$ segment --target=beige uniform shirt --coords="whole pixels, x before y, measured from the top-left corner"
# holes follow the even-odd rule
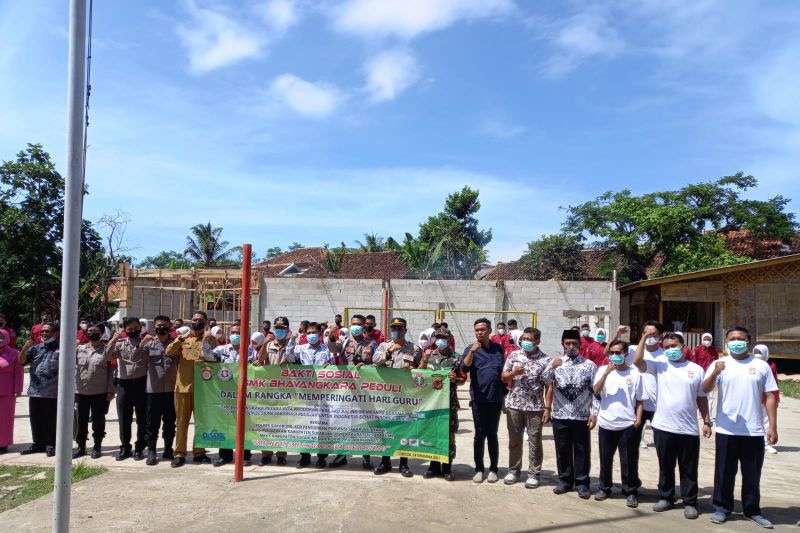
[[[210,354],[213,348],[217,346],[217,341],[211,336],[208,341],[204,341],[202,337],[189,336],[183,342],[177,337],[166,349],[166,355],[170,357],[178,357],[178,370],[175,388],[175,393],[193,393],[194,365],[203,363],[205,360],[203,356],[204,352]]]
[[[104,394],[114,391],[113,371],[105,354],[105,347],[101,344],[94,348],[91,344],[82,344],[77,347],[76,362],[76,393],[83,395],[91,395]]]

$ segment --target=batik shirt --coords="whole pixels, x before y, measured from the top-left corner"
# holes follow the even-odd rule
[[[544,394],[546,386],[552,381],[553,372],[552,365],[552,358],[538,350],[530,356],[523,350],[516,350],[509,355],[504,364],[503,372],[510,372],[515,368],[521,366],[525,369],[524,373],[512,380],[512,387],[505,399],[505,408],[527,411],[544,411]]]
[[[594,363],[580,356],[575,357],[574,359],[564,356],[561,365],[554,370],[552,379],[554,391],[552,408],[551,412],[552,418],[560,420],[588,420],[589,416],[597,416],[599,409],[599,401],[594,397],[593,387],[594,379],[597,368]]]
[[[209,353],[204,354],[205,360],[222,363],[235,363],[239,362],[239,347],[231,344],[226,344],[215,348]],[[248,362],[252,362],[256,360],[257,353],[252,346],[248,346]]]
[[[57,398],[58,386],[59,358],[59,345],[57,340],[51,340],[34,345],[30,348],[26,355],[27,362],[30,364],[30,380],[28,390],[28,397]]]
[[[308,344],[296,345],[291,340],[287,343],[286,352],[286,359],[288,363],[298,363],[304,365],[325,365],[333,363],[333,358],[326,344],[321,342],[315,348]]]

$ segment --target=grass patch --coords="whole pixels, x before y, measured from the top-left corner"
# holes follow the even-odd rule
[[[16,466],[0,465],[0,512],[3,512],[53,492],[55,471],[54,467]],[[88,466],[82,462],[72,467],[72,483],[78,482],[106,471],[103,467]]]
[[[781,395],[790,397],[800,399],[800,382],[795,381],[791,380],[782,380],[778,382]]]

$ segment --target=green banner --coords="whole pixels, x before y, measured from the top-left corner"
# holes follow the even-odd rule
[[[246,449],[353,455],[379,455],[448,461],[450,380],[446,371],[407,370],[366,366],[359,368],[344,366],[250,366],[248,370],[248,379],[245,424]],[[195,414],[195,445],[200,447],[235,448],[238,377],[238,364],[208,364],[196,365],[194,374]]]

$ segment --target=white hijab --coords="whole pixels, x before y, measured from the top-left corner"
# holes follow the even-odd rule
[[[431,327],[423,331],[420,335],[418,341],[418,345],[422,350],[426,349],[432,345],[434,341],[433,340],[435,333],[435,329]]]
[[[766,362],[769,360],[769,350],[767,346],[763,344],[759,344],[754,346],[753,351],[753,356]],[[757,355],[756,351],[760,352]]]

